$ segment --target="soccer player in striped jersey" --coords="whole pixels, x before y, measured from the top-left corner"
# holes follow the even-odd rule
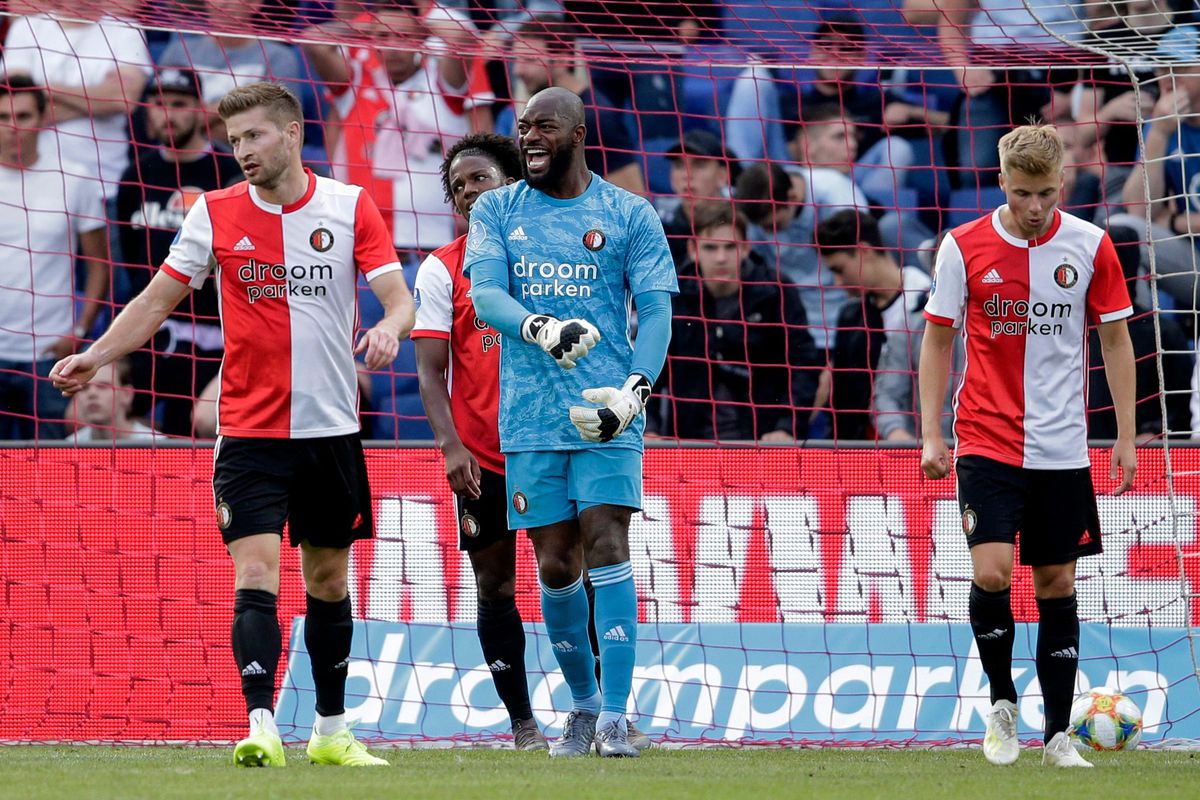
[[[387,762],[368,753],[346,726],[344,700],[353,629],[348,582],[349,545],[373,534],[372,507],[360,434],[355,353],[363,353],[369,370],[391,364],[413,324],[412,300],[386,226],[372,199],[360,188],[313,175],[300,162],[303,122],[299,100],[282,85],[257,82],[225,95],[218,108],[246,182],[202,195],[191,208],[161,269],[89,350],[56,363],[51,378],[64,394],[75,394],[103,367],[145,343],[186,295],[212,275],[217,287],[224,343],[213,479],[217,522],[236,571],[232,645],[249,714],[250,732],[233,750],[236,766],[285,766],[285,752],[273,717],[275,674],[281,654],[281,633],[277,615],[281,535],[287,523],[292,546],[299,546],[307,599],[304,640],[311,664],[316,696],[316,721],[306,752],[313,763],[376,767]],[[385,308],[385,317],[354,345],[358,275],[363,273]]]
[[[506,336],[501,358],[500,440],[505,456],[510,528],[527,527],[538,559],[544,620],[574,703],[560,738],[551,745],[550,756],[586,756],[594,742],[601,757],[639,755],[631,743],[625,712],[632,684],[638,613],[628,542],[630,517],[641,505],[644,406],[665,359],[670,333],[670,297],[679,287],[662,225],[649,203],[589,172],[584,160],[584,107],[577,94],[554,86],[532,96],[518,123],[524,180],[486,193],[474,205],[466,243],[465,266],[478,316]],[[602,672],[598,687],[588,633],[589,605],[584,585],[585,568],[595,587],[595,616]],[[636,345],[631,338],[631,307],[637,307],[639,330]]]
[[[952,467],[939,418],[950,369],[953,339],[961,333],[965,341],[966,365],[955,401],[956,471],[962,525],[974,567],[968,612],[982,665],[990,681],[992,706],[987,722],[983,753],[992,764],[1012,764],[1018,756],[1016,691],[1011,670],[1014,624],[1009,591],[1018,530],[1022,564],[1031,566],[1039,616],[1036,668],[1045,706],[1044,764],[1061,767],[1091,767],[1073,748],[1067,734],[1079,657],[1079,625],[1074,584],[1076,559],[1101,552],[1101,534],[1090,467],[1085,416],[1086,338],[1088,323],[1097,324],[1107,379],[1114,401],[1119,432],[1111,454],[1110,479],[1120,480],[1115,495],[1131,488],[1135,472],[1135,363],[1126,321],[1133,310],[1114,245],[1105,231],[1058,209],[1063,181],[1063,143],[1053,126],[1019,126],[1000,140],[1001,184],[1008,202],[992,213],[949,232],[938,251],[919,368],[923,436],[922,469],[928,479],[943,479]]]

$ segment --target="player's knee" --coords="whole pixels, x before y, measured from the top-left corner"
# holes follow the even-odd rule
[[[278,578],[277,567],[270,563],[260,560],[249,560],[236,564],[236,585],[238,589],[250,589],[277,592]]]
[[[1011,568],[996,566],[975,569],[974,583],[982,589],[989,592],[999,592],[1009,588],[1011,584]]]
[[[1055,570],[1048,574],[1044,573],[1035,576],[1035,592],[1038,599],[1050,599],[1070,597],[1074,592],[1074,572],[1070,570]]]
[[[330,565],[312,569],[305,578],[306,591],[315,598],[329,602],[338,602],[348,595],[348,580],[345,571],[339,569],[334,565]]]
[[[556,555],[541,554],[538,559],[539,577],[546,586],[556,589],[567,587],[580,578],[582,571],[582,565],[575,559],[565,555]]]
[[[479,601],[494,604],[506,603],[515,599],[515,579],[511,574],[507,575],[485,572],[479,572],[476,576],[477,591]]]

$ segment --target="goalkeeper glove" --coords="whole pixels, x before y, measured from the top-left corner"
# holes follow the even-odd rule
[[[632,374],[621,388],[608,387],[583,390],[582,397],[589,402],[602,404],[601,408],[574,406],[570,409],[570,418],[584,440],[594,442],[608,442],[620,435],[643,410],[650,397],[652,387],[648,379],[640,374]]]
[[[572,319],[561,321],[548,315],[530,315],[522,323],[521,334],[524,341],[539,346],[555,360],[562,369],[574,369],[576,362],[586,356],[601,340],[601,335],[597,328],[586,320]]]

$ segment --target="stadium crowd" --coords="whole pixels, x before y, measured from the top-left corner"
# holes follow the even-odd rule
[[[101,376],[107,388],[68,404],[44,380],[54,361],[85,345],[151,279],[196,196],[242,179],[214,107],[229,89],[264,79],[284,82],[302,99],[307,121],[304,160],[313,171],[366,187],[383,213],[411,288],[421,258],[459,233],[438,172],[445,151],[468,132],[515,133],[515,106],[551,85],[578,93],[587,107],[587,164],[611,183],[652,198],[667,233],[679,278],[670,351],[648,415],[648,434],[685,440],[785,442],[808,439],[914,441],[919,428],[915,375],[938,235],[998,205],[996,140],[1033,113],[1057,124],[1069,146],[1064,209],[1108,229],[1117,245],[1137,309],[1131,325],[1139,365],[1138,432],[1148,438],[1163,431],[1145,217],[1148,185],[1160,309],[1193,312],[1200,208],[1200,68],[1139,68],[1136,74],[1062,44],[1086,36],[1120,42],[1135,34],[1161,62],[1200,63],[1200,30],[1189,2],[1165,12],[1145,0],[1105,5],[1105,15],[1088,21],[1082,2],[1054,6],[1079,12],[1046,28],[1021,18],[942,17],[924,0],[822,11],[792,40],[761,34],[744,48],[732,40],[719,2],[664,3],[658,20],[632,17],[623,38],[596,40],[588,3],[554,0],[361,2],[206,0],[172,20],[182,28],[220,30],[212,34],[169,34],[146,26],[141,2],[123,0],[90,21],[72,21],[95,7],[41,2],[25,16],[6,17],[0,94],[0,343],[0,438],[86,441],[213,436],[215,380],[223,352],[212,281],[167,319],[150,347]],[[419,395],[413,344],[406,341],[390,370],[359,373],[364,439],[430,439]],[[1167,429],[1180,433],[1199,428],[1192,409],[1194,313],[1160,314]],[[887,52],[906,40],[894,31],[935,24],[948,64],[962,63],[963,54],[1001,53],[1007,63],[1071,63],[1071,69],[894,68]],[[1096,361],[1088,401],[1092,437],[1112,437],[1112,404]],[[384,313],[363,283],[359,295],[364,330]],[[653,66],[614,58],[648,43],[657,48]],[[780,51],[817,68],[771,67]],[[742,64],[757,44],[775,49],[759,63]],[[1137,109],[1149,120],[1139,146]]]

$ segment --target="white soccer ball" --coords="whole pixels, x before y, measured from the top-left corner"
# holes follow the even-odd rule
[[[1071,708],[1070,717],[1073,735],[1083,744],[1096,750],[1106,751],[1129,750],[1135,749],[1142,735],[1143,720],[1141,710],[1135,702],[1120,692],[1112,689],[1102,687],[1093,689],[1077,698]]]

